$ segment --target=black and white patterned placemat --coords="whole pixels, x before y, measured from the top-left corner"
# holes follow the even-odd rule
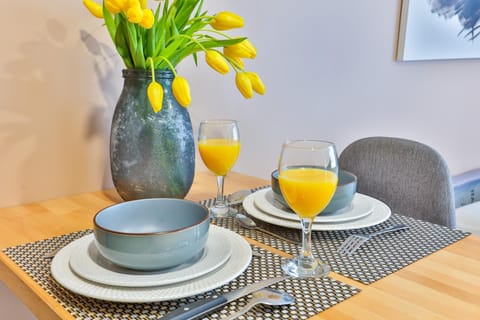
[[[229,283],[217,289],[197,296],[176,300],[153,303],[117,303],[98,300],[81,296],[63,288],[52,277],[50,271],[50,260],[42,257],[53,249],[62,247],[74,240],[93,232],[89,230],[85,230],[61,236],[4,249],[5,254],[30,276],[37,283],[58,302],[76,319],[84,320],[109,319],[160,319],[162,315],[184,304],[213,295],[227,292],[267,278],[281,276],[282,272],[280,268],[281,261],[280,257],[266,250],[254,248],[262,254],[263,258],[253,257],[250,265],[244,273]],[[259,305],[238,319],[306,319],[328,308],[357,294],[360,290],[354,287],[327,277],[318,279],[287,279],[270,287],[289,293],[295,297],[295,303],[288,306],[271,307]],[[207,315],[201,319],[221,319],[245,306],[252,295],[239,299]]]
[[[452,230],[446,227],[404,216],[394,213],[388,220],[378,225],[361,229],[342,231],[312,231],[312,253],[330,265],[332,271],[366,284],[374,282],[416,261],[469,235],[470,233],[457,230]],[[233,218],[214,218],[213,223],[225,227],[250,238],[293,255],[299,255],[300,246],[272,237],[260,231],[242,228]],[[336,250],[347,237],[354,233],[370,233],[400,223],[410,226],[409,230],[385,234],[368,241],[350,257],[338,255]],[[301,241],[301,230],[286,228],[272,225],[253,218],[259,226],[294,240]],[[248,215],[241,204],[234,206],[242,213]]]

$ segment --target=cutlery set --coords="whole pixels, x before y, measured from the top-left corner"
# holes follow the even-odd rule
[[[266,280],[260,281],[251,285],[234,290],[225,294],[201,300],[184,305],[162,317],[165,320],[186,320],[195,318],[212,311],[219,307],[259,290],[284,280],[288,278],[284,276],[284,277],[271,278]],[[293,302],[293,298],[290,297],[285,300]]]

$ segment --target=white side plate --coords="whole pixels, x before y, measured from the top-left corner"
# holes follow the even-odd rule
[[[336,212],[325,214],[320,214],[314,218],[314,223],[324,223],[345,222],[365,217],[373,212],[373,202],[369,199],[372,199],[364,194],[356,193],[349,206]],[[272,191],[271,188],[267,188],[255,192],[254,203],[260,210],[273,216],[283,219],[298,221],[298,216],[293,212],[284,210],[277,204]]]
[[[369,197],[373,204],[373,212],[363,218],[345,222],[329,223],[318,223],[314,222],[311,229],[317,231],[342,230],[348,230],[369,227],[383,222],[389,218],[391,214],[390,208],[384,203],[376,199]],[[266,213],[255,206],[254,202],[255,194],[251,194],[244,199],[243,204],[244,209],[253,217],[271,224],[294,229],[302,229],[299,218],[297,221],[279,218]]]

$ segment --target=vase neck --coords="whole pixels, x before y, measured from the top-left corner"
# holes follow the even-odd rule
[[[152,75],[151,70],[141,69],[124,69],[123,71],[122,69],[122,74],[125,79],[145,79],[147,80],[152,79]],[[175,77],[174,76],[173,72],[169,69],[156,69],[155,72],[155,78],[158,79],[172,79]]]

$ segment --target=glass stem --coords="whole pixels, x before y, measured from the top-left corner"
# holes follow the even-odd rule
[[[224,176],[218,176],[216,177],[217,181],[217,194],[215,204],[216,207],[224,207],[226,206],[224,194]]]
[[[311,218],[303,218],[301,219],[302,227],[302,248],[301,253],[299,257],[301,261],[305,264],[310,264],[313,257],[311,250],[312,245],[311,244],[311,232],[313,221]]]

